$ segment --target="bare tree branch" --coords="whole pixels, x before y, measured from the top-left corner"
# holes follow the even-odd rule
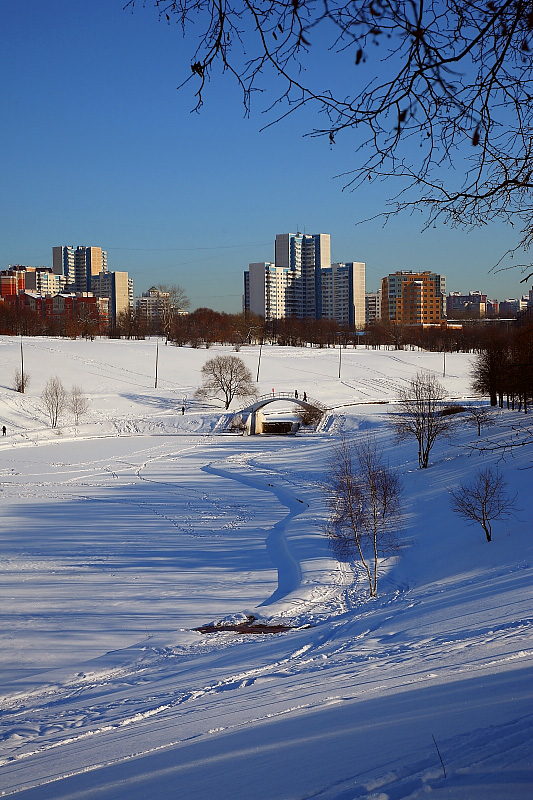
[[[314,106],[325,122],[309,132],[313,136],[324,136],[332,146],[341,133],[353,133],[358,165],[344,173],[348,188],[357,189],[364,181],[397,180],[399,193],[391,198],[383,219],[399,211],[421,209],[427,213],[427,226],[439,219],[452,225],[480,226],[496,218],[521,226],[517,247],[528,248],[533,240],[533,161],[533,67],[532,62],[533,12],[527,0],[491,0],[481,3],[460,0],[260,0],[152,0],[162,20],[179,23],[190,58],[190,73],[180,84],[196,81],[196,109],[202,106],[208,84],[221,72],[236,81],[242,92],[245,111],[249,113],[254,95],[260,95],[278,120],[308,104]],[[324,87],[323,71],[306,69],[317,57],[327,63],[330,82]],[[139,0],[128,0],[125,8],[133,9]]]
[[[374,438],[368,437],[358,442],[356,447],[349,444],[344,437],[330,460],[323,490],[330,513],[326,532],[338,557],[344,559],[355,557],[361,564],[368,581],[370,598],[377,596],[379,558],[398,551],[398,543],[396,533],[402,510],[402,486],[398,475],[387,466]]]

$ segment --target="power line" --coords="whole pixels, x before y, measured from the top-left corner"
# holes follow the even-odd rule
[[[211,250],[230,249],[244,249],[250,247],[256,247],[270,245],[270,241],[267,242],[233,245],[202,247],[163,248],[141,248],[119,247],[106,247],[105,250],[118,250],[142,252],[166,252],[189,251]]]

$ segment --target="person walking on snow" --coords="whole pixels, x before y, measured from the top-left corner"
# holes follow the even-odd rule
[[[2,429],[2,433],[4,437],[5,436],[7,432],[7,430],[5,425],[3,425]]]

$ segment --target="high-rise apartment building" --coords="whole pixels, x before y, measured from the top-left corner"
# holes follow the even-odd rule
[[[92,276],[92,292],[98,297],[109,299],[109,318],[115,324],[118,316],[121,312],[125,312],[134,307],[133,284],[133,279],[128,277],[128,273],[124,271],[110,272],[104,270],[97,274]]]
[[[315,234],[288,233],[276,235],[275,243],[275,266],[287,269],[292,273],[290,301],[292,308],[286,316],[294,315],[300,318],[307,318],[318,319],[322,317],[322,270],[331,267],[330,242],[330,234]]]
[[[295,271],[287,267],[281,267],[269,262],[258,262],[249,264],[249,269],[245,276],[245,295],[248,288],[248,310],[252,313],[263,317],[267,320],[284,318],[297,315],[296,294],[296,288],[297,280]]]
[[[445,277],[428,271],[419,272],[405,271],[399,271],[383,278],[381,290],[381,318],[394,324],[411,325],[438,324],[445,318]]]
[[[93,291],[93,279],[101,273],[107,271],[107,252],[98,247],[90,247],[78,246],[75,251],[74,256],[75,290],[81,292]]]
[[[92,278],[103,271],[107,271],[107,252],[100,247],[79,246],[75,248],[71,246],[53,247],[53,273],[66,275],[68,288],[78,292],[92,291]]]
[[[381,290],[374,292],[365,292],[365,319],[367,325],[377,321],[381,318]]]
[[[364,323],[365,305],[365,265],[361,262],[331,264],[331,247],[329,234],[315,234],[288,233],[276,235],[275,243],[275,262],[253,262],[244,274],[244,291],[243,308],[268,320],[294,316],[300,319],[335,319],[341,324],[355,324],[362,327]]]
[[[54,273],[65,277],[68,286],[74,286],[75,278],[75,267],[74,256],[75,248],[71,246],[57,246],[52,248],[53,254],[53,264],[52,268]]]
[[[321,272],[322,292],[322,318],[334,320],[343,325],[348,325],[363,328],[365,324],[365,264],[361,262],[351,262],[347,263],[334,263],[330,267],[323,268]]]

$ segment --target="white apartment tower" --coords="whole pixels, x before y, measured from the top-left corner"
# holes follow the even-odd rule
[[[245,276],[245,297],[248,291],[248,305],[244,307],[252,313],[263,317],[267,320],[276,319],[297,315],[297,307],[295,302],[297,281],[294,270],[276,265],[270,262],[257,262],[249,264],[249,269]]]
[[[244,297],[243,308],[268,320],[293,316],[302,319],[335,319],[341,324],[365,326],[365,264],[361,262],[331,264],[331,246],[329,234],[316,234],[286,233],[277,235],[275,241],[275,262],[259,262],[250,264],[248,271],[244,273]]]
[[[275,242],[275,265],[289,270],[292,274],[292,290],[289,301],[291,308],[287,310],[286,316],[294,315],[299,318],[307,318],[318,319],[322,317],[322,270],[331,267],[330,242],[330,234],[315,234],[287,233],[277,235]]]
[[[336,321],[342,325],[348,325],[363,328],[365,324],[365,262],[349,262],[347,263],[334,263],[328,268],[322,269],[322,317]]]

